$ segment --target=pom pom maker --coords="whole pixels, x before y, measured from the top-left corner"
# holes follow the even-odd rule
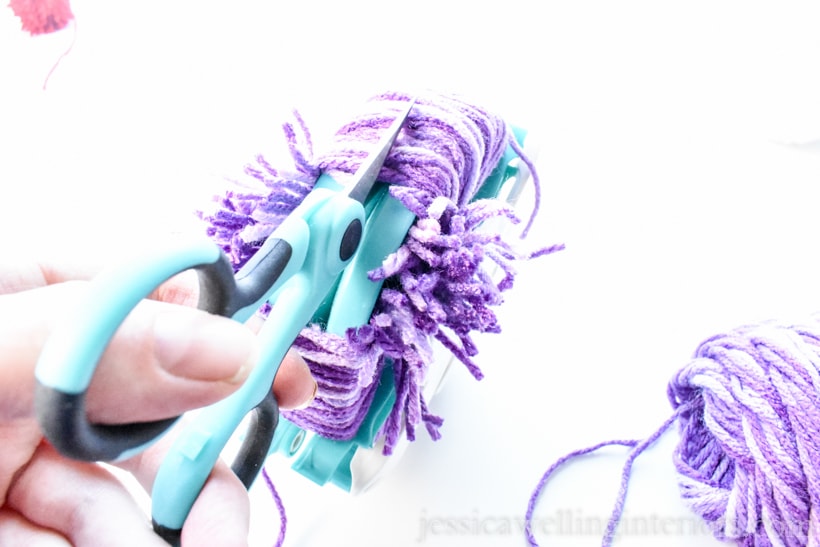
[[[409,442],[404,436],[391,455],[382,454],[383,444],[378,435],[395,401],[396,393],[392,367],[386,366],[382,371],[374,398],[366,416],[354,438],[342,441],[326,438],[301,428],[284,418],[280,419],[271,447],[271,454],[276,453],[289,459],[294,470],[319,485],[330,483],[353,494],[361,493],[371,486],[394,464]],[[379,267],[387,256],[398,249],[416,217],[389,194],[386,187],[381,187],[366,207],[367,223],[362,239],[362,249],[343,272],[331,306],[322,317],[314,317],[314,322],[327,325],[326,332],[342,335],[349,329],[367,324],[383,283],[368,280],[367,273]],[[509,145],[497,166],[477,191],[474,199],[501,199],[514,206],[531,174]],[[423,390],[425,400],[430,401],[442,385],[454,357],[437,344]],[[513,128],[514,136],[530,158],[534,157],[534,146],[524,130]],[[317,183],[317,187],[336,183],[323,174]]]

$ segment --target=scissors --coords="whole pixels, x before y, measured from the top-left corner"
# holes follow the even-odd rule
[[[175,441],[159,469],[152,492],[152,518],[155,531],[170,543],[178,543],[183,523],[223,449],[246,416],[250,416],[247,434],[231,466],[246,488],[250,488],[267,456],[280,415],[271,388],[276,372],[297,335],[334,291],[340,276],[359,251],[366,220],[365,206],[377,183],[379,173],[416,100],[411,100],[400,112],[372,152],[345,186],[324,174],[303,201],[266,240],[249,262],[235,274],[227,257],[216,244],[206,239],[173,244],[101,273],[93,280],[89,298],[47,339],[36,367],[35,411],[45,436],[56,449],[68,457],[86,461],[117,461],[139,454],[167,431],[179,418],[119,425],[93,424],[86,418],[85,395],[104,350],[128,314],[161,283],[183,271],[195,268],[201,281],[198,308],[243,322],[268,300],[273,306],[259,335],[261,350],[259,361],[242,387],[229,397],[201,410]]]

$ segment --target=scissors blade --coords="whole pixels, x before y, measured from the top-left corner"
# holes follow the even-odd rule
[[[379,142],[375,152],[368,156],[353,175],[347,195],[363,204],[376,182],[380,171],[398,135],[415,103],[415,99],[411,99],[406,108],[402,110],[388,130]]]

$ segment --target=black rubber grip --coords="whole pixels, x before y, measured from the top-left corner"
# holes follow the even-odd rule
[[[278,404],[272,392],[268,391],[267,396],[254,408],[249,417],[249,426],[243,443],[231,467],[234,472],[246,488],[250,488],[263,466],[268,454],[279,418]]]
[[[121,459],[128,451],[139,448],[161,435],[177,421],[179,416],[156,421],[110,425],[94,424],[88,421],[85,406],[85,393],[71,394],[37,383],[35,390],[35,410],[46,438],[60,452],[66,456],[83,461],[110,461]],[[262,247],[267,250],[249,266],[244,283],[236,283],[230,262],[223,252],[216,262],[192,266],[199,272],[201,286],[199,307],[207,312],[227,316],[233,315],[234,311],[252,303],[262,297],[270,286],[282,273],[291,255],[291,246],[283,240],[276,240]]]
[[[152,519],[152,523],[153,529],[156,534],[170,545],[174,547],[179,547],[181,543],[181,530],[169,528],[158,524]]]
[[[290,261],[292,254],[292,247],[287,241],[277,238],[269,238],[247,263],[234,275],[231,264],[224,255],[221,260],[213,264],[204,265],[197,268],[200,281],[200,298],[198,307],[211,313],[231,317],[239,310],[257,302],[261,300],[279,278]]]
[[[68,394],[43,385],[38,382],[35,387],[35,410],[44,433],[49,442],[61,453],[72,458],[85,461],[108,461],[117,460],[127,451],[144,445],[159,436],[174,424],[177,418],[171,418],[157,421],[112,425],[92,424],[87,420],[85,408],[85,392],[78,394]]]

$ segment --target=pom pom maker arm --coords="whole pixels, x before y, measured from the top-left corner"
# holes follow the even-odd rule
[[[146,448],[175,422],[176,418],[154,422],[117,425],[90,424],[85,413],[84,396],[103,351],[131,310],[165,280],[184,270],[195,268],[200,274],[202,296],[198,307],[243,321],[268,299],[275,305],[259,335],[262,349],[259,361],[248,379],[235,394],[202,410],[176,440],[159,469],[152,492],[154,529],[169,542],[176,542],[189,511],[227,442],[247,414],[254,409],[251,429],[232,467],[247,488],[252,484],[267,454],[278,418],[278,409],[270,388],[285,353],[337,283],[339,275],[356,256],[364,232],[365,211],[363,206],[375,185],[379,172],[415,102],[411,100],[383,137],[375,153],[368,157],[345,188],[331,181],[318,185],[270,237],[249,263],[233,276],[229,261],[215,244],[208,242],[172,246],[99,275],[89,298],[65,325],[55,331],[45,345],[37,365],[35,403],[38,419],[47,439],[64,455],[85,461],[112,461],[133,456]]]

